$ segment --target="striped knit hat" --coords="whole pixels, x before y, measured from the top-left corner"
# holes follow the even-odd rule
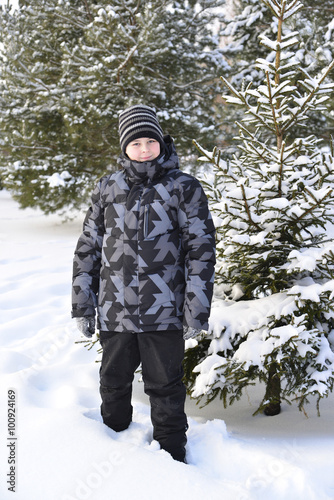
[[[134,105],[121,112],[119,116],[119,131],[121,150],[125,153],[126,148],[129,143],[138,138],[147,137],[155,139],[160,143],[162,152],[164,148],[163,132],[159,124],[155,111],[147,105]]]

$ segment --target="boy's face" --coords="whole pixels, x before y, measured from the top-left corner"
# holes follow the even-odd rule
[[[141,162],[151,161],[159,156],[160,152],[160,144],[157,140],[150,138],[140,138],[133,141],[128,144],[126,148],[125,152],[130,159],[134,161]]]

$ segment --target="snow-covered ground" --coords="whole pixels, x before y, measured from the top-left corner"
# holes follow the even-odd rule
[[[102,424],[99,413],[98,368],[96,349],[88,351],[82,344],[75,343],[80,337],[70,316],[71,265],[74,248],[81,229],[82,217],[63,225],[57,216],[47,217],[35,210],[20,210],[8,193],[1,191],[0,196],[0,378],[0,499],[31,500],[171,500],[221,500],[325,500],[334,498],[334,395],[321,403],[321,417],[317,417],[315,405],[307,407],[308,416],[299,412],[296,406],[283,405],[283,412],[277,417],[252,416],[262,398],[263,388],[258,385],[244,399],[225,410],[219,400],[201,410],[193,401],[186,402],[189,422],[187,453],[188,465],[176,462],[153,441],[148,402],[141,383],[136,381],[134,388],[134,421],[128,430],[117,434]],[[15,402],[15,436],[8,437],[8,421],[13,431],[13,402]],[[11,475],[15,491],[9,491]]]

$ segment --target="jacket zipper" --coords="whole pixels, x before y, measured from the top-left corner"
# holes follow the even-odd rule
[[[144,217],[144,221],[143,228],[144,238],[147,238],[148,234],[148,224],[149,210],[149,206],[147,205],[145,206]]]

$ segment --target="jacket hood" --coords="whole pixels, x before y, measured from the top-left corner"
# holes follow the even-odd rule
[[[157,158],[148,162],[138,162],[131,160],[128,156],[123,153],[118,157],[118,162],[125,172],[129,180],[135,184],[145,183],[150,180],[154,180],[164,175],[169,170],[179,168],[179,160],[176,152],[174,143],[171,137],[168,135],[164,137],[164,149]]]

